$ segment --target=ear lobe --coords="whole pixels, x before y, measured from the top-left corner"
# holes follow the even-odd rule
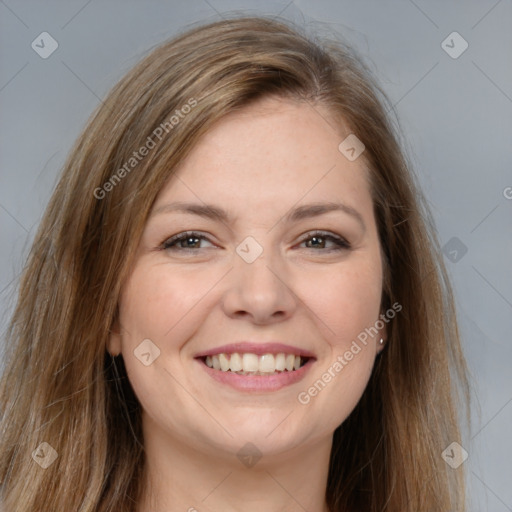
[[[380,339],[381,337],[384,341],[384,345],[386,341],[388,336],[387,330],[387,326],[385,325],[381,331],[380,329]]]
[[[121,338],[120,334],[114,333],[112,332],[109,337],[107,341],[107,349],[110,354],[115,357],[119,355],[121,352]]]
[[[121,337],[119,324],[116,318],[113,323],[111,329],[109,333],[109,337],[106,344],[106,347],[109,353],[113,356],[118,356],[121,352]]]
[[[384,325],[383,326],[379,331],[378,337],[377,340],[377,353],[379,353],[383,350],[386,343],[387,337],[388,335],[387,330],[387,326],[385,321],[381,321]],[[381,314],[380,317],[381,318],[385,315]]]

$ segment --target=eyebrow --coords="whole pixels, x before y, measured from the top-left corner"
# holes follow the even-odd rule
[[[364,230],[367,230],[362,216],[356,209],[348,205],[338,202],[317,202],[300,206],[291,210],[279,220],[287,223],[291,223],[310,218],[318,217],[327,213],[339,211],[347,214],[357,220]],[[232,220],[230,214],[225,210],[212,204],[203,204],[187,202],[176,202],[163,205],[155,209],[151,215],[152,217],[160,214],[176,212],[195,215],[229,224]]]

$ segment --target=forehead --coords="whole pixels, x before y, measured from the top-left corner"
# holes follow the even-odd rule
[[[340,200],[367,203],[369,198],[368,174],[363,157],[350,162],[337,148],[349,132],[341,123],[335,123],[333,117],[325,107],[287,99],[267,98],[224,117],[199,141],[179,167],[175,175],[161,192],[155,207],[170,199],[202,201],[206,203],[223,203],[231,206],[268,208],[280,205],[284,207],[303,201],[336,201]]]

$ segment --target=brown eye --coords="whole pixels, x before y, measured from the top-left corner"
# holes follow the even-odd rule
[[[312,233],[309,233],[307,237],[303,239],[301,243],[309,244],[305,247],[308,249],[320,249],[325,250],[322,252],[327,252],[348,249],[350,248],[350,244],[342,238],[333,234],[326,233],[322,232],[316,232]],[[329,243],[331,244],[330,248],[325,245]]]
[[[194,250],[204,248],[199,246],[202,240],[207,241],[209,240],[203,235],[199,233],[193,232],[187,232],[178,234],[163,242],[162,249],[167,250]]]

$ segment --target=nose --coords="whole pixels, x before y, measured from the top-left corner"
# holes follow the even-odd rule
[[[290,281],[289,275],[274,260],[271,264],[264,253],[250,264],[236,256],[233,270],[228,275],[228,280],[226,289],[223,295],[222,306],[225,314],[231,318],[247,318],[255,324],[270,324],[283,321],[291,317],[297,308],[298,299],[293,290],[293,285]]]

